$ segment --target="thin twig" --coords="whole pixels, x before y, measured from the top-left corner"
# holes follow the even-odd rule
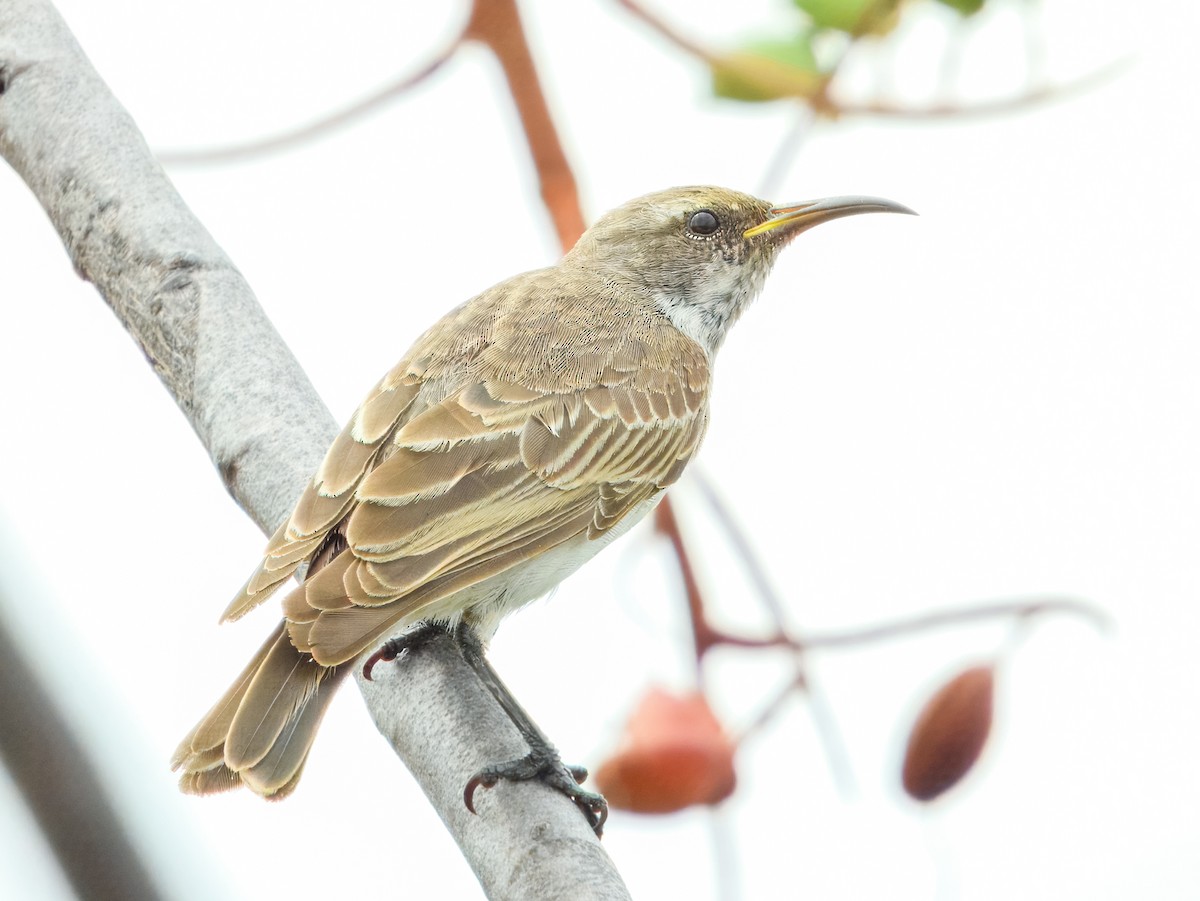
[[[289,149],[348,126],[404,94],[433,75],[452,58],[464,40],[465,30],[424,66],[415,72],[405,75],[339,110],[329,113],[310,122],[269,136],[240,143],[209,148],[169,150],[156,153],[159,160],[167,165],[205,165],[242,161]]]
[[[803,693],[808,701],[808,712],[812,719],[825,756],[830,773],[839,792],[847,799],[857,791],[857,782],[850,761],[849,753],[832,711],[823,694],[815,690],[810,678],[803,667],[803,655],[797,655],[797,668],[793,676],[757,714],[751,721],[742,727],[733,739],[734,744],[739,747],[753,735],[760,732],[782,712],[788,700],[797,694]]]
[[[808,709],[834,781],[840,791],[847,796],[854,792],[855,782],[845,743],[826,697],[809,670],[804,652],[793,649],[795,675],[786,692],[803,691],[809,700]],[[701,469],[694,471],[695,479],[716,520],[725,531],[727,539],[740,559],[760,599],[766,608],[778,633],[775,642],[780,641],[787,629],[783,600],[773,586],[746,533],[739,525],[710,478]],[[782,699],[764,708],[763,719],[773,715],[775,707],[782,703]],[[743,734],[759,727],[760,723],[749,727]]]
[[[810,107],[803,105],[797,105],[793,121],[773,154],[759,183],[758,192],[760,197],[771,198],[775,195],[793,161],[807,138],[811,133],[815,118]]]
[[[778,633],[763,637],[751,637],[727,633],[713,628],[706,622],[702,623],[698,644],[702,642],[705,651],[717,646],[727,646],[756,649],[761,648],[784,647],[799,652],[854,647],[948,626],[956,626],[987,619],[1026,618],[1051,613],[1073,614],[1088,620],[1101,631],[1108,631],[1113,625],[1104,611],[1086,601],[1068,597],[1039,596],[1033,598],[1004,600],[973,606],[955,607],[873,625],[822,634],[805,634],[802,638],[785,633]]]
[[[750,722],[743,726],[732,740],[736,746],[740,746],[746,739],[766,726],[781,712],[785,703],[797,693],[806,690],[806,677],[803,671],[797,671],[792,678],[782,687],[778,690],[768,703],[764,705]]]
[[[736,824],[735,815],[728,805],[708,807],[709,841],[714,880],[713,892],[717,901],[736,901],[744,896],[739,845],[740,834]]]
[[[745,531],[740,527],[712,482],[705,472],[698,467],[691,472],[695,482],[715,519],[725,532],[727,539],[738,556],[756,591],[779,633],[785,632],[785,605],[769,578]]]
[[[1128,66],[1130,60],[1118,60],[1076,80],[1056,85],[1045,85],[1008,97],[965,104],[942,103],[925,106],[907,106],[881,101],[854,102],[834,99],[827,88],[840,66],[840,60],[825,71],[826,88],[815,93],[796,95],[795,100],[811,107],[818,115],[828,118],[869,117],[902,118],[918,122],[948,118],[978,118],[1013,113],[1076,95],[1109,79]],[[663,19],[647,10],[634,0],[614,0],[617,4],[652,28],[656,33],[681,50],[710,66],[720,64],[721,56],[701,46],[683,35]]]
[[[1096,606],[1084,600],[1063,596],[1040,596],[996,601],[979,605],[948,608],[868,626],[820,634],[809,634],[795,644],[802,650],[832,649],[846,647],[853,647],[944,627],[962,625],[979,620],[1009,618],[1026,618],[1051,613],[1059,613],[1075,615],[1087,620],[1103,632],[1112,629],[1110,617]]]
[[[1072,97],[1094,88],[1125,70],[1131,63],[1131,59],[1122,59],[1109,64],[1072,81],[1041,86],[1010,96],[966,104],[940,103],[923,106],[907,106],[880,101],[857,103],[826,98],[821,101],[819,110],[821,114],[834,118],[867,117],[871,116],[916,121],[928,120],[982,118],[1010,114]]]
[[[654,31],[670,43],[689,54],[711,65],[718,61],[718,56],[681,34],[663,19],[649,11],[633,0],[616,0],[617,4],[625,9],[631,14],[645,23]]]
[[[737,639],[729,641],[732,637],[719,633],[711,627],[706,618],[703,597],[672,506],[664,500],[655,510],[654,523],[656,530],[668,538],[677,558],[692,629],[698,682],[702,674],[701,663],[705,654],[715,643],[736,643]]]

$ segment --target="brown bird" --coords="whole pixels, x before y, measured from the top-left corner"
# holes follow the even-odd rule
[[[221,618],[239,619],[295,575],[303,579],[283,597],[284,618],[237,680],[180,745],[173,759],[183,791],[203,794],[245,785],[262,796],[280,798],[294,790],[327,703],[355,661],[421,622],[460,630],[469,659],[495,694],[498,688],[474,635],[486,641],[504,616],[545,593],[647,514],[696,453],[707,427],[712,362],[727,332],[761,288],[779,251],[800,232],[825,221],[866,212],[912,212],[888,200],[846,196],[776,207],[751,196],[712,186],[664,190],[632,201],[603,216],[556,265],[510,278],[454,309],[427,331],[367,397],[334,443],[288,519],[271,538],[260,565]],[[603,800],[578,788],[547,743],[518,764],[490,768],[471,782],[492,785],[497,778],[544,778],[580,802],[595,826],[603,817]],[[541,736],[531,724],[517,722],[527,737]]]

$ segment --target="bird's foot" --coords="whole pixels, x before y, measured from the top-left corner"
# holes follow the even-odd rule
[[[475,814],[474,795],[477,788],[492,788],[500,781],[527,781],[536,779],[570,798],[583,813],[597,837],[601,836],[608,813],[608,803],[602,795],[582,789],[580,783],[586,780],[588,773],[586,767],[564,764],[553,747],[534,748],[524,757],[485,767],[469,780],[464,791],[464,802],[469,811]]]
[[[428,643],[436,636],[445,634],[445,628],[435,624],[423,623],[410,631],[388,640],[364,661],[362,672],[363,678],[373,682],[372,672],[376,664],[400,659],[410,651]]]

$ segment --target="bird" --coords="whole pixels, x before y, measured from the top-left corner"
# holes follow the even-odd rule
[[[505,615],[544,595],[647,514],[697,453],[708,426],[713,361],[730,328],[760,291],[780,251],[804,230],[834,219],[870,212],[913,213],[901,203],[854,195],[778,205],[727,188],[700,186],[667,189],[636,198],[600,217],[557,264],[502,281],[444,315],[373,388],[335,440],[290,515],[270,539],[259,565],[222,615],[222,622],[239,619],[297,577],[282,599],[283,619],[232,685],[180,744],[171,761],[186,793],[205,794],[242,787],[276,800],[295,790],[324,712],[339,684],[359,660],[387,658],[414,628],[446,628],[461,636],[464,654],[493,694],[504,689],[484,658],[484,647]],[[562,766],[549,743],[496,695],[531,744],[530,758],[489,768],[472,778],[465,795],[498,779],[542,778],[580,803],[595,828],[603,822],[603,799],[578,787],[579,770]]]

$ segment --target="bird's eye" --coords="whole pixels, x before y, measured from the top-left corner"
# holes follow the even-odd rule
[[[711,210],[701,210],[690,215],[686,228],[693,234],[700,236],[709,236],[715,233],[719,227],[719,222],[716,215]]]

